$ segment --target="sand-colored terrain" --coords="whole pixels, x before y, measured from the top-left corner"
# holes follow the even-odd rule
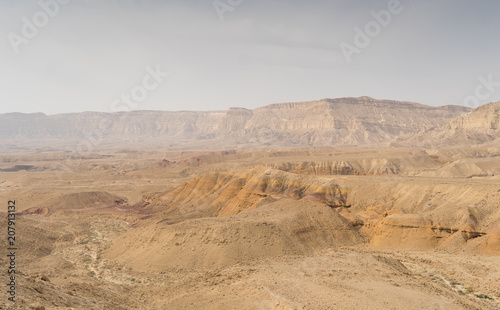
[[[489,147],[475,147],[466,152],[457,149],[369,148],[301,148],[211,152],[144,152],[95,154],[71,163],[73,170],[59,170],[62,153],[2,155],[0,194],[3,201],[15,198],[18,206],[19,266],[18,309],[41,305],[48,309],[482,309],[497,309],[500,304],[500,183],[497,159],[500,149]],[[21,163],[32,166],[27,170],[7,171]],[[1,263],[6,265],[6,257],[2,254]],[[7,310],[4,297],[0,304]]]
[[[378,100],[362,97],[268,106],[253,110],[237,109],[221,112],[131,112],[129,120],[117,119],[109,136],[79,139],[92,145],[82,151],[67,150],[67,146],[102,119],[121,115],[82,114],[53,116],[35,115],[2,115],[15,123],[2,133],[0,163],[0,199],[6,207],[0,210],[2,232],[7,222],[6,201],[16,200],[17,280],[17,303],[8,303],[5,288],[0,295],[0,309],[403,309],[500,309],[500,143],[497,102],[473,110],[457,107],[432,108],[413,103]],[[0,266],[8,266],[6,235],[2,237]],[[6,267],[1,273],[7,283]]]

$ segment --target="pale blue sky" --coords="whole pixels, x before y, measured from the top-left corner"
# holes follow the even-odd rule
[[[132,108],[143,110],[218,110],[236,107],[253,108],[273,103],[355,96],[414,101],[431,105],[464,104],[465,98],[474,94],[480,76],[500,82],[500,18],[500,1],[493,0],[400,0],[402,9],[359,55],[353,55],[351,64],[347,63],[338,44],[342,42],[353,44],[355,27],[363,28],[375,18],[369,12],[385,9],[390,1],[351,1],[243,0],[220,20],[212,0],[182,1],[111,0],[107,1],[67,0],[28,43],[19,45],[19,53],[14,52],[8,33],[22,34],[23,17],[32,20],[42,10],[39,2],[48,3],[55,0],[28,1],[20,0],[0,0],[0,27],[3,37],[0,41],[0,112],[43,112],[47,114],[87,111],[112,111],[113,102],[139,85],[147,74],[146,66],[159,67],[171,75],[156,88],[148,91],[146,99]],[[500,100],[500,86],[487,93],[482,92],[481,103]],[[236,3],[236,0],[216,0],[222,3]]]

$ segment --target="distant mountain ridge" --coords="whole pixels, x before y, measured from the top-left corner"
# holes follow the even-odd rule
[[[254,109],[234,108],[224,111],[179,111],[175,112],[153,111],[138,111],[111,113],[91,112],[52,115],[12,113],[0,115],[0,146],[7,148],[19,146],[51,146],[59,149],[64,144],[73,144],[86,139],[95,144],[93,148],[124,146],[122,147],[139,146],[186,147],[201,147],[222,148],[244,146],[258,147],[281,146],[359,145],[390,142],[401,135],[443,126],[471,109],[460,106],[450,106],[434,107],[411,102],[405,102],[389,100],[379,100],[368,97],[353,98],[323,99],[318,101],[274,104]]]
[[[479,107],[468,113],[463,114],[452,120],[447,124],[441,128],[431,128],[414,135],[403,137],[394,144],[398,145],[408,145],[430,147],[443,146],[466,145],[481,144],[495,141],[500,143],[500,102],[492,102]]]

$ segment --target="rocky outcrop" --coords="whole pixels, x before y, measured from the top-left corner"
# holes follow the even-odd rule
[[[412,214],[392,214],[381,220],[376,226],[374,234],[370,244],[375,247],[386,248],[393,248],[415,250],[432,250],[440,247],[444,249],[454,246],[458,242],[460,246],[465,247],[468,240],[484,236],[488,233],[482,231],[478,231],[473,224],[466,224],[459,227],[448,227],[437,225],[431,219],[420,215]]]
[[[184,183],[172,190],[162,194],[145,197],[145,201],[150,205],[145,209],[154,212],[165,212],[174,223],[176,215],[180,221],[189,218],[196,218],[206,216],[229,216],[237,214],[244,210],[252,209],[264,204],[283,198],[291,198],[296,200],[313,202],[334,207],[346,206],[346,201],[349,190],[331,182],[325,182],[304,178],[298,175],[277,170],[260,168],[239,173],[229,172],[211,172]]]
[[[398,165],[386,159],[373,159],[369,160],[349,161],[342,160],[340,161],[333,161],[321,162],[315,161],[293,162],[276,163],[270,164],[272,168],[301,174],[322,175],[392,175],[399,174],[401,171]]]
[[[451,121],[451,122],[443,128],[446,130],[471,130],[482,133],[495,136],[500,133],[500,101],[495,103],[490,103],[479,107],[473,110],[472,112],[464,114]]]
[[[500,102],[496,102],[481,106],[452,120],[447,124],[441,128],[432,128],[424,130],[417,134],[399,138],[393,145],[407,145],[431,147],[481,144],[500,139]]]

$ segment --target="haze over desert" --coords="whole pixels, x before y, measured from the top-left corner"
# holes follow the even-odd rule
[[[428,310],[500,310],[500,78],[499,1],[373,0],[369,1],[225,0],[194,1],[134,0],[93,1],[89,0],[0,1],[0,25],[5,40],[0,40],[0,256],[0,310]]]

